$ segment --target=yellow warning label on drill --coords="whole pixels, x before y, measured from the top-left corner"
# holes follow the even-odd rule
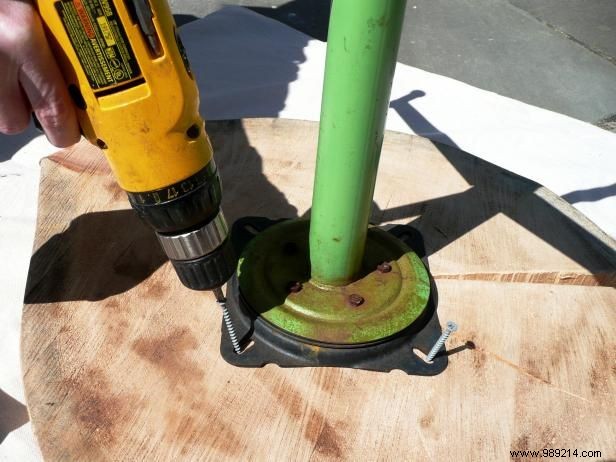
[[[110,25],[105,16],[97,16],[97,22],[107,46],[107,47],[111,47],[117,44],[116,43],[111,30]]]
[[[59,0],[55,5],[81,65],[93,90],[101,90],[131,80],[140,76],[141,72],[119,17],[111,0]]]

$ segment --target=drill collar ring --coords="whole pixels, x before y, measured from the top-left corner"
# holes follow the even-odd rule
[[[220,209],[218,214],[209,222],[204,226],[193,231],[177,234],[163,234],[157,233],[158,238],[167,256],[172,260],[191,260],[201,257],[214,251],[224,242],[228,235],[228,228],[223,214]]]

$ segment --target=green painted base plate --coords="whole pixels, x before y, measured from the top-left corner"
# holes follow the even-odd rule
[[[430,293],[430,284],[427,271],[420,259],[408,246],[394,236],[374,226],[368,230],[366,249],[360,274],[356,281],[348,285],[339,287],[327,287],[318,285],[311,281],[308,244],[309,220],[289,220],[271,226],[253,238],[243,251],[238,264],[238,276],[241,294],[249,306],[268,322],[291,334],[316,343],[356,346],[378,342],[394,335],[412,324],[426,308]]]

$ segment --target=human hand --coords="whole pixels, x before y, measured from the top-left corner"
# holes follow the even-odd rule
[[[77,142],[81,136],[74,107],[69,95],[66,84],[51,52],[39,17],[33,5],[27,0],[0,0],[0,133],[16,134],[25,130],[29,123],[31,112],[34,112],[50,142],[59,147],[65,147]]]

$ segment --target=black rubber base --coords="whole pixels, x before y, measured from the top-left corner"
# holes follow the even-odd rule
[[[261,367],[270,363],[276,364],[282,367],[343,367],[386,372],[397,369],[413,375],[429,376],[438,374],[446,368],[448,362],[446,354],[437,355],[432,363],[427,363],[413,352],[416,348],[426,355],[442,333],[436,312],[437,298],[436,288],[431,277],[431,296],[425,311],[411,326],[396,335],[378,343],[360,346],[334,346],[321,344],[291,335],[274,326],[257,315],[242,297],[237,277],[235,274],[227,286],[227,308],[243,351],[240,355],[235,353],[226,328],[223,322],[220,349],[222,357],[230,364],[241,367]],[[251,237],[277,222],[257,217],[249,217],[239,221],[233,226],[232,236],[238,255]],[[422,257],[423,243],[419,234],[415,229],[407,226],[396,226],[388,232],[401,239]]]

